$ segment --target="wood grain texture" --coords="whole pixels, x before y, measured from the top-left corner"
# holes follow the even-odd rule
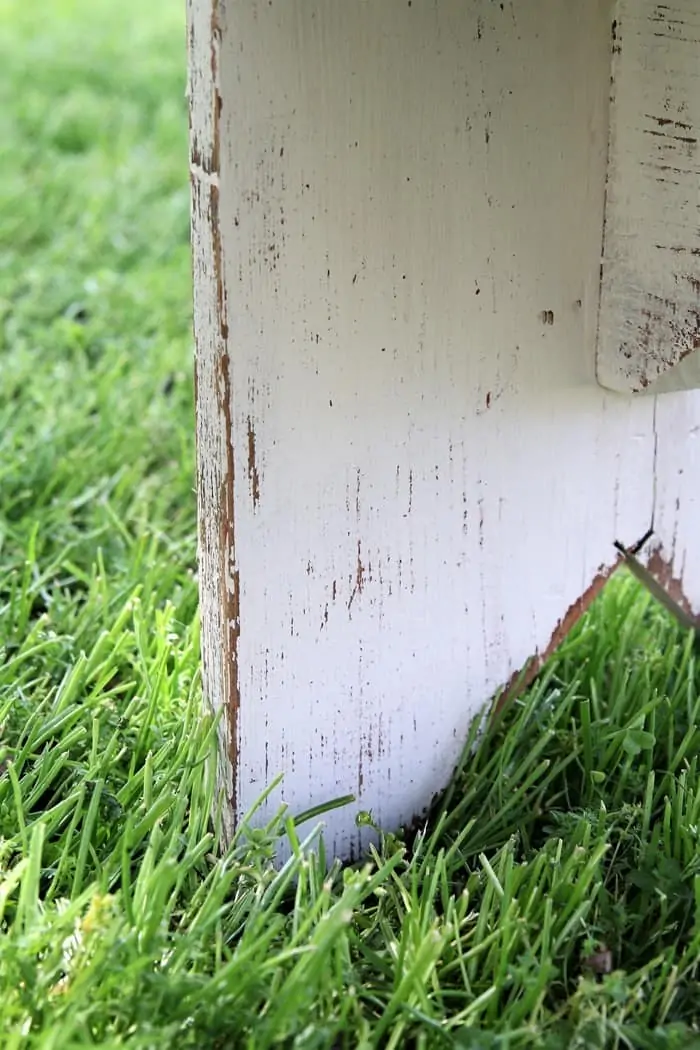
[[[213,707],[224,707],[222,774],[235,820],[280,770],[285,774],[282,795],[294,811],[354,791],[358,805],[333,813],[328,846],[347,856],[363,845],[354,812],[368,807],[386,827],[414,818],[446,782],[475,713],[534,655],[546,653],[617,563],[616,540],[631,547],[654,526],[655,568],[689,578],[688,602],[700,599],[700,579],[685,557],[692,540],[691,519],[700,466],[684,451],[700,421],[697,395],[634,399],[603,390],[596,382],[595,357],[607,148],[611,7],[605,0],[493,4],[484,0],[395,0],[358,4],[295,0],[190,1],[193,208],[202,618],[205,692]]]
[[[609,160],[597,373],[602,385],[625,392],[683,390],[700,386],[700,153],[700,8],[695,0],[679,0],[669,5],[650,0],[618,0],[613,27]]]

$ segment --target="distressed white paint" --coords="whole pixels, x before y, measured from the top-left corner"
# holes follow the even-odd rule
[[[615,14],[612,69],[609,162],[597,372],[602,385],[625,392],[647,390],[651,393],[700,387],[700,149],[700,8],[696,0],[677,0],[672,6],[651,0],[619,0]]]
[[[192,1],[193,173],[204,672],[206,693],[214,706],[227,706],[225,776],[240,814],[280,770],[285,774],[282,795],[296,811],[349,791],[358,804],[333,813],[329,845],[345,855],[360,844],[354,813],[368,807],[385,826],[395,825],[421,812],[448,778],[475,712],[534,654],[542,654],[569,623],[578,601],[615,563],[614,540],[633,545],[654,525],[650,546],[684,575],[690,601],[700,601],[700,572],[688,562],[700,465],[690,453],[700,421],[700,401],[695,393],[637,399],[608,392],[596,383],[595,356],[605,186],[612,9],[607,0],[492,3],[488,0],[386,0],[359,4],[298,0]]]

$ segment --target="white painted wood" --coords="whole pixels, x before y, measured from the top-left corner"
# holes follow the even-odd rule
[[[672,6],[651,0],[618,0],[614,21],[608,178],[597,373],[601,384],[616,390],[658,392],[700,387],[700,152],[700,8],[696,0],[677,0]]]
[[[632,547],[654,525],[652,568],[680,576],[693,608],[700,600],[700,573],[690,557],[700,466],[693,454],[700,404],[695,393],[636,399],[605,391],[596,383],[595,358],[605,184],[612,9],[606,0],[495,4],[485,0],[383,0],[373,3],[190,0],[193,212],[204,684],[209,702],[224,709],[222,778],[231,795],[230,821],[243,812],[278,772],[285,773],[282,795],[294,811],[352,791],[358,804],[332,814],[328,845],[346,856],[363,844],[353,817],[363,807],[388,827],[418,815],[447,780],[477,710],[532,657],[548,652],[616,564],[615,540]]]

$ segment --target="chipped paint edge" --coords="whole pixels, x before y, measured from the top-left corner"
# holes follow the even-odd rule
[[[498,717],[508,704],[526,690],[599,595],[615,573],[626,564],[625,557],[620,553],[609,566],[601,566],[591,582],[578,599],[571,604],[564,615],[558,622],[545,649],[534,653],[508,680],[492,701],[490,716],[492,720]],[[660,546],[655,545],[645,557],[646,568],[658,587],[667,595],[671,603],[675,603],[696,629],[700,631],[700,617],[684,593],[682,580],[674,574],[673,562],[663,557]],[[636,547],[635,551],[652,539],[654,534],[648,533]],[[644,581],[640,580],[656,600],[660,600]],[[683,627],[688,625],[677,616]]]
[[[237,648],[240,629],[239,579],[235,538],[235,473],[231,411],[231,363],[227,346],[228,330],[224,256],[219,212],[221,163],[220,130],[223,105],[219,84],[219,53],[222,26],[220,0],[187,0],[189,78],[188,83],[190,145],[191,215],[193,258],[195,358],[195,397],[197,460],[198,542],[202,620],[202,665],[204,702],[215,714],[223,708],[223,722],[219,731],[222,746],[218,774],[219,787],[225,799],[223,826],[224,839],[229,840],[239,812],[236,773],[238,765],[240,692]]]
[[[515,671],[497,694],[493,702],[491,713],[492,718],[497,717],[509,703],[523,693],[532,683],[545,664],[555,652],[601,592],[622,563],[622,559],[619,555],[609,566],[601,566],[592,581],[579,597],[571,604],[564,615],[557,623],[546,646],[541,651],[537,651],[519,668]]]

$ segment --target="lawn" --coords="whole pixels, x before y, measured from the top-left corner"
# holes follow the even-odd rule
[[[314,826],[295,828],[283,812],[264,832],[243,826],[229,851],[220,849],[214,811],[214,726],[201,710],[197,605],[184,11],[181,0],[0,0],[0,362],[0,1048],[85,1048],[356,1048],[700,1047],[700,861],[699,674],[694,643],[627,577],[616,578],[522,700],[512,704],[464,764],[425,827],[404,837],[383,834],[367,862],[328,873]],[[278,872],[269,860],[281,833],[291,838],[292,859]]]

